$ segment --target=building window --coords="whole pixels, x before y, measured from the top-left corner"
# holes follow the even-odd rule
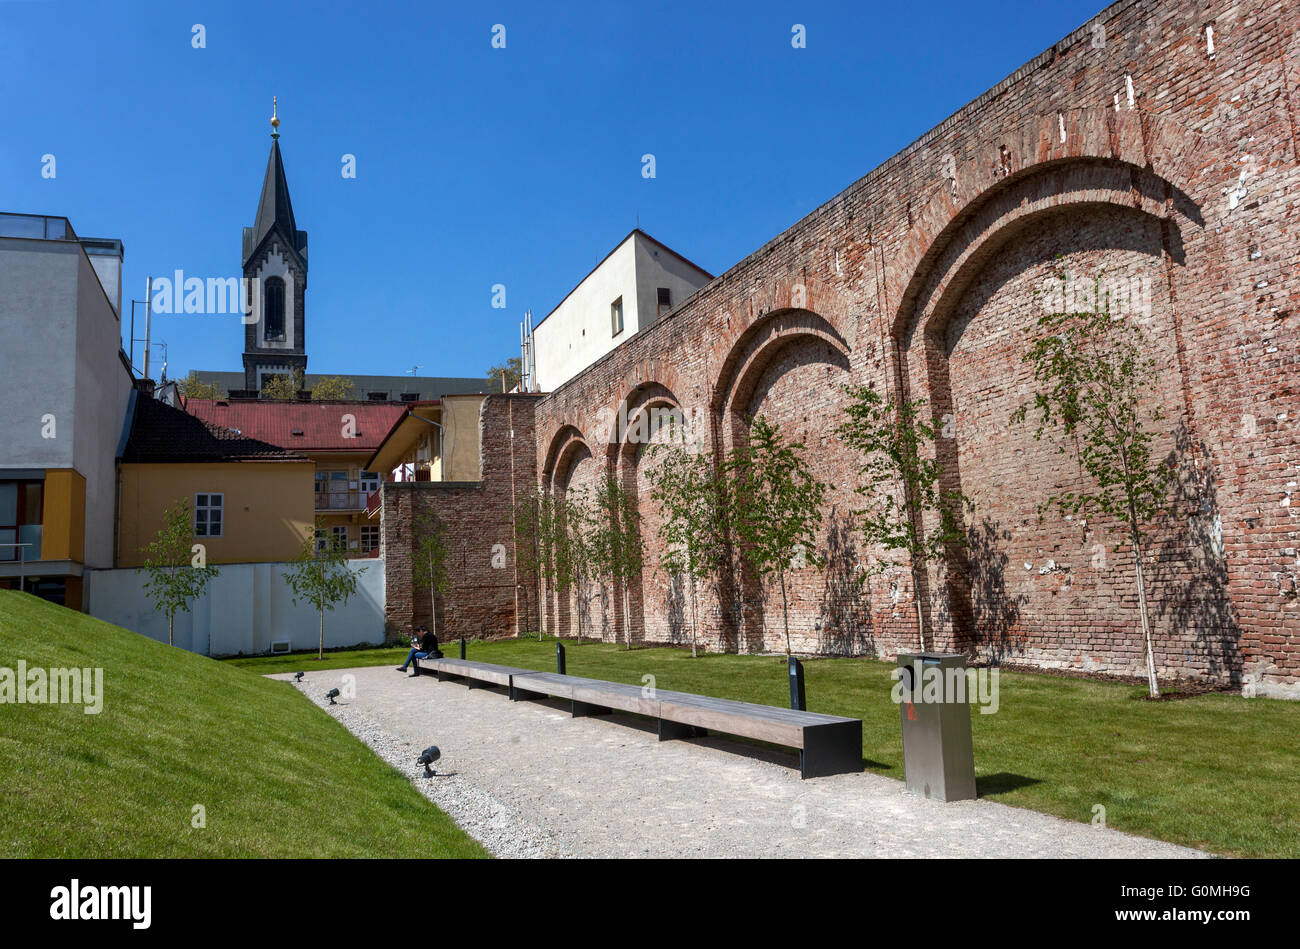
[[[388,401],[388,392],[384,391],[371,391],[367,393],[367,399],[371,401]]]
[[[331,527],[331,536],[335,550],[346,550],[348,545],[348,527],[344,525],[340,525]]]
[[[319,528],[314,531],[315,543],[315,548],[318,553],[323,552],[327,549],[327,534],[325,530]]]
[[[379,527],[375,525],[364,525],[360,528],[361,552],[370,552],[379,548]]]
[[[611,304],[611,322],[612,336],[617,336],[623,331],[624,325],[622,296],[620,297]]]
[[[280,277],[272,277],[266,280],[264,290],[265,309],[264,326],[264,341],[283,341],[285,337],[285,283]]]
[[[0,481],[0,561],[30,561],[42,559],[41,545],[43,498],[43,482],[38,480],[22,481]],[[16,544],[30,544],[20,549]]]
[[[419,393],[401,393],[400,400],[404,402],[414,402],[419,400]]]
[[[662,318],[670,311],[672,306],[670,288],[657,288],[658,316]]]
[[[213,493],[195,494],[194,513],[194,533],[196,537],[223,537],[223,517],[224,495]]]

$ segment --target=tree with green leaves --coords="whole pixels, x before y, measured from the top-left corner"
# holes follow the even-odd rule
[[[595,544],[599,541],[598,522],[591,499],[585,489],[570,488],[553,499],[550,515],[544,526],[544,536],[548,538],[548,560],[557,593],[567,598],[571,590],[576,594],[577,603],[578,643],[582,643],[585,635],[583,622],[590,588],[598,569],[595,553]]]
[[[925,400],[897,400],[885,397],[870,386],[844,386],[850,400],[845,409],[848,419],[836,429],[843,443],[863,456],[856,492],[868,503],[854,513],[866,542],[888,551],[901,551],[909,560],[916,597],[920,650],[925,651],[927,640],[920,600],[921,582],[928,564],[944,562],[948,545],[965,543],[958,514],[962,505],[970,503],[960,492],[942,490],[943,470],[934,450],[940,432],[924,413]],[[887,568],[882,564],[868,572],[879,572]]]
[[[205,546],[195,543],[192,513],[188,499],[183,498],[164,511],[161,526],[153,541],[140,550],[144,557],[144,569],[148,575],[144,587],[149,594],[157,611],[166,613],[169,625],[169,644],[174,646],[174,618],[177,611],[189,612],[191,602],[203,592],[208,582],[219,574],[218,568],[207,563]]]
[[[661,537],[664,543],[661,565],[670,575],[683,577],[690,584],[692,657],[697,657],[698,619],[698,584],[707,580],[722,568],[727,554],[723,525],[726,508],[724,483],[708,456],[689,447],[672,444],[655,444],[649,450],[652,456],[661,456],[659,464],[650,470],[651,497],[658,505],[662,516]]]
[[[425,510],[417,513],[412,522],[413,541],[411,565],[413,585],[429,588],[432,632],[436,635],[438,631],[436,604],[438,595],[446,593],[450,582],[448,567],[450,556],[446,524],[431,511]]]
[[[610,475],[598,480],[592,502],[591,530],[585,536],[586,549],[595,573],[608,579],[612,587],[621,592],[621,610],[624,624],[626,649],[631,650],[630,601],[629,584],[640,575],[644,555],[637,496],[622,486],[616,477]]]
[[[486,378],[492,391],[508,392],[520,383],[522,378],[522,358],[517,356],[507,358],[503,363],[491,367],[486,373]]]
[[[1143,332],[1133,319],[1114,314],[1099,275],[1092,310],[1047,313],[1027,333],[1031,342],[1022,360],[1031,367],[1039,390],[1012,414],[1012,424],[1023,424],[1031,411],[1036,418],[1035,440],[1047,436],[1061,454],[1071,453],[1093,484],[1089,487],[1057,492],[1039,505],[1039,516],[1052,507],[1063,516],[1090,516],[1097,511],[1124,524],[1134,553],[1140,617],[1151,698],[1159,696],[1143,561],[1147,529],[1167,514],[1174,471],[1170,463],[1156,458],[1154,427],[1165,417],[1159,404],[1155,361],[1150,356]],[[1061,271],[1057,276],[1065,286],[1070,277]]]
[[[765,582],[776,576],[781,589],[787,657],[791,654],[786,573],[795,562],[820,566],[822,561],[816,550],[816,533],[820,526],[828,486],[815,478],[804,455],[806,449],[802,442],[786,442],[778,427],[761,416],[752,419],[745,442],[731,451],[722,468],[731,515],[729,523],[740,543],[741,556]]]
[[[282,576],[292,591],[294,606],[302,599],[316,608],[320,617],[320,636],[318,659],[323,659],[323,648],[325,632],[325,612],[334,610],[337,603],[344,603],[356,593],[359,575],[368,568],[353,569],[349,566],[345,542],[324,535],[323,526],[318,522],[316,532],[305,539],[299,555]]]
[[[177,381],[177,388],[181,395],[186,399],[194,398],[199,399],[226,399],[226,393],[215,383],[207,383],[199,380],[196,371],[191,370],[188,375]]]
[[[312,401],[323,401],[327,400],[344,401],[353,399],[355,394],[355,383],[351,378],[344,376],[327,376],[316,378],[312,385],[311,392]]]
[[[262,399],[275,400],[296,400],[304,385],[304,376],[302,370],[294,367],[289,374],[279,373],[264,376],[259,395]]]

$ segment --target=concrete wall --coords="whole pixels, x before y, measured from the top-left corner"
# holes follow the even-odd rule
[[[175,645],[197,653],[214,656],[265,653],[273,640],[289,639],[294,650],[315,649],[319,641],[319,614],[305,601],[294,606],[290,589],[282,577],[288,565],[280,562],[249,564],[222,564],[202,597],[194,602],[190,613],[178,613],[175,620]],[[155,611],[143,586],[148,574],[134,569],[89,570],[85,577],[86,611],[99,618],[163,642],[168,642],[168,617]],[[379,558],[348,561],[351,569],[359,572],[357,595],[325,614],[325,647],[351,646],[359,643],[380,644],[385,640],[384,609],[385,563]]]
[[[85,557],[88,566],[105,567],[112,565],[116,450],[120,439],[131,385],[129,375],[119,356],[122,324],[88,258],[76,242],[0,238],[0,324],[7,332],[0,350],[0,402],[8,408],[0,415],[0,471],[6,468],[76,469],[86,480]],[[45,416],[53,416],[54,438],[43,437]]]

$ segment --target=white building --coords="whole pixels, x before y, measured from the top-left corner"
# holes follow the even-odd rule
[[[713,279],[712,275],[638,228],[630,232],[532,331],[532,366],[535,370],[531,391],[550,392],[644,329],[648,328]]]

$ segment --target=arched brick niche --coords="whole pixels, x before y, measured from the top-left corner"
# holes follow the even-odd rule
[[[843,387],[851,382],[850,346],[829,319],[806,308],[774,311],[748,328],[736,341],[724,362],[711,400],[716,422],[715,450],[725,453],[743,444],[749,433],[749,420],[760,415],[777,425],[786,439],[801,442],[814,475],[831,486],[822,529],[818,532],[816,552],[826,565],[819,569],[809,558],[786,573],[792,649],[825,654],[865,654],[875,650],[871,610],[872,592],[859,586],[858,575],[863,557],[853,525],[858,461],[840,442],[835,430],[843,420]],[[732,583],[740,621],[733,633],[743,651],[785,650],[785,636],[781,590],[773,583],[765,588],[740,560]]]
[[[1011,414],[1034,395],[1035,384],[1023,358],[1035,321],[1057,306],[1050,292],[1064,275],[1083,294],[1099,279],[1117,297],[1117,309],[1141,327],[1156,365],[1155,402],[1164,410],[1158,449],[1187,472],[1194,467],[1182,326],[1176,303],[1179,270],[1186,265],[1185,234],[1201,226],[1199,212],[1187,197],[1151,170],[1113,159],[1052,160],[1012,176],[953,219],[921,258],[894,319],[895,383],[911,398],[923,397],[942,435],[936,446],[948,487],[962,491],[975,502],[973,513],[964,513],[965,547],[953,547],[943,568],[930,572],[921,601],[941,647],[967,649],[997,659],[1138,673],[1142,662],[1133,556],[1122,525],[1101,519],[1068,520],[1052,509],[1039,516],[1039,507],[1052,494],[1092,485],[1070,455],[1034,438],[1034,425],[1012,426]],[[1192,674],[1207,667],[1234,676],[1241,662],[1222,570],[1207,565],[1192,553],[1203,540],[1181,522],[1155,538],[1155,563],[1149,566],[1160,674]],[[1195,600],[1194,616],[1177,606]]]

